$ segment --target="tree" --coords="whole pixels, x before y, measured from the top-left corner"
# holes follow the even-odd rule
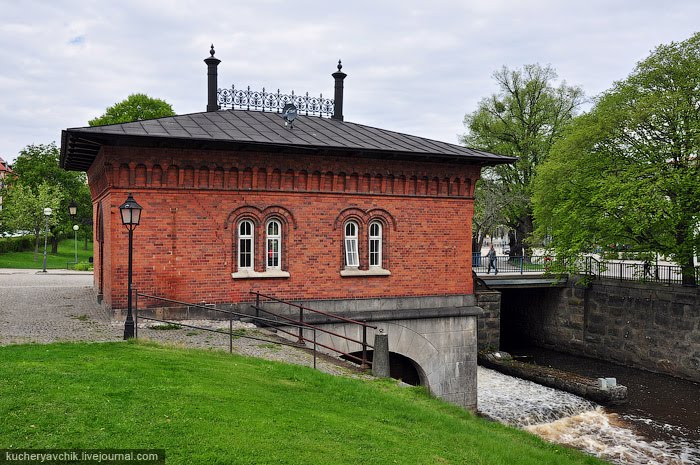
[[[501,210],[505,223],[511,230],[511,255],[521,255],[524,251],[524,241],[529,238],[533,230],[531,195],[531,187],[536,167],[545,159],[552,145],[561,135],[563,130],[570,121],[583,101],[583,93],[580,88],[567,86],[564,81],[557,87],[553,86],[557,76],[553,68],[536,65],[525,65],[522,70],[511,70],[505,67],[493,74],[500,92],[482,100],[476,111],[465,116],[464,123],[469,132],[463,136],[463,142],[468,146],[518,158],[517,163],[510,165],[501,165],[486,169],[484,175],[500,188],[490,192],[499,194],[477,196],[485,201],[495,203],[495,207]],[[477,205],[477,210],[487,208]]]
[[[13,216],[22,213],[16,209],[23,206],[30,207],[33,201],[41,201],[45,204],[40,207],[43,222],[43,207],[51,207],[54,211],[50,224],[51,228],[51,235],[52,253],[57,252],[59,234],[71,231],[72,224],[68,214],[68,206],[74,199],[80,208],[79,214],[84,214],[87,218],[91,217],[91,208],[90,196],[85,173],[73,172],[64,170],[59,167],[59,151],[55,143],[30,145],[22,149],[13,166],[13,172],[6,180],[3,192],[3,209],[2,214],[4,227],[8,228],[15,223]],[[41,193],[43,184],[49,186],[52,200],[49,204]],[[13,226],[13,230],[30,230],[37,232],[34,226],[30,226]],[[60,203],[54,204],[53,199],[58,199]],[[87,234],[90,228],[84,228]],[[35,200],[30,201],[29,196]]]
[[[504,192],[499,183],[487,178],[483,178],[479,180],[475,190],[475,209],[473,218],[472,241],[472,251],[480,251],[484,237],[488,234],[494,235],[498,227],[505,224],[507,220],[504,214],[505,209],[501,207],[506,204],[507,200]]]
[[[631,74],[602,95],[589,113],[578,117],[562,139],[556,143],[548,160],[539,168],[535,185],[535,211],[538,236],[551,235],[554,249],[558,255],[572,259],[589,250],[595,244],[623,244],[632,250],[643,252],[657,252],[670,257],[682,266],[683,284],[695,284],[693,256],[700,246],[700,104],[700,33],[685,41],[659,46],[647,59],[639,63]]]
[[[103,115],[93,119],[88,122],[89,126],[94,126],[123,123],[151,119],[169,116],[175,116],[172,106],[163,100],[152,98],[144,94],[132,94],[126,99],[107,108]]]
[[[34,192],[31,187],[20,184],[8,191],[8,199],[2,211],[2,221],[10,230],[19,231],[32,231],[35,237],[34,262],[38,260],[39,241],[46,224],[51,228],[58,224],[62,195],[61,189],[57,186],[53,186],[46,182],[42,182]],[[47,218],[44,214],[45,207],[52,208],[53,214]]]

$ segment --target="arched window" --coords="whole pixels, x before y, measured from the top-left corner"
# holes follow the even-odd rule
[[[244,220],[239,223],[238,232],[238,269],[248,269],[252,270],[254,267],[254,229],[252,221],[248,220]]]
[[[358,242],[358,225],[354,221],[350,221],[345,224],[345,259],[347,267],[359,267]]]
[[[382,268],[382,227],[380,222],[375,221],[370,223],[369,228],[369,267]]]
[[[281,225],[279,221],[275,220],[272,220],[267,223],[266,232],[266,269],[281,269],[281,256],[282,234]]]

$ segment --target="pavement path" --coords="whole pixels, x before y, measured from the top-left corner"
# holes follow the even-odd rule
[[[93,276],[91,272],[80,272],[61,270],[50,270],[45,273],[34,270],[0,269],[0,345],[28,343],[47,343],[63,341],[114,342],[123,341],[123,321],[113,320],[106,309],[97,303],[93,287]],[[238,337],[233,340],[233,351],[238,354],[309,366],[313,366],[313,357],[310,351],[272,343],[281,340],[272,333],[249,324],[237,322],[233,329],[245,336],[256,338]],[[191,328],[173,329],[157,329],[164,325],[148,322],[139,322],[138,338],[175,346],[213,350],[229,350],[229,336]],[[356,369],[353,364],[330,357],[318,355],[317,367],[327,373],[357,377],[367,377]],[[228,322],[198,320],[182,322],[190,325],[216,329],[228,330]]]

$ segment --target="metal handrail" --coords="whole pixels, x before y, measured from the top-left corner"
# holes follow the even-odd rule
[[[256,291],[250,291],[250,293],[256,296],[255,305],[251,304],[251,308],[255,309],[256,313],[262,311],[266,313],[304,327],[320,331],[360,345],[362,346],[362,358],[358,357],[349,353],[344,352],[335,348],[323,345],[321,346],[347,357],[359,361],[362,368],[365,368],[372,363],[367,358],[367,352],[368,348],[374,350],[373,346],[367,343],[367,328],[377,329],[377,327],[360,321],[347,318],[326,312],[309,308],[299,304],[282,300],[275,297],[263,294]],[[307,323],[304,320],[304,309],[339,321],[347,323],[359,325],[362,329],[362,341]],[[281,315],[262,308],[261,303],[261,297],[270,301],[279,303],[299,309],[299,319],[295,320],[287,316]],[[303,329],[299,328],[297,336],[299,344],[309,340],[303,334]],[[279,328],[285,333],[294,336],[294,334]]]
[[[347,318],[341,316],[318,310],[313,309],[302,305],[287,301],[281,300],[272,296],[267,295],[254,291],[250,291],[250,293],[263,298],[280,303],[281,303],[297,308],[310,311],[319,314],[337,319],[346,322],[368,327],[374,329],[378,328],[375,326],[369,325],[364,322]]]
[[[682,267],[678,265],[661,265],[653,263],[631,263],[625,260],[601,261],[590,255],[585,257],[584,263],[578,262],[576,268],[578,273],[589,274],[595,279],[605,278],[632,281],[671,283],[682,283]],[[556,258],[548,255],[518,256],[512,257],[503,255],[496,257],[496,264],[499,272],[526,274],[527,273],[547,272]],[[473,252],[472,263],[472,271],[483,273],[488,271],[488,259],[477,252]],[[696,282],[700,280],[700,267],[695,267],[695,274]]]
[[[274,320],[233,311],[226,310],[161,297],[140,293],[134,288],[135,298],[134,320],[135,326],[135,338],[138,338],[138,318],[142,319],[176,325],[189,328],[229,335],[229,353],[233,352],[233,316],[249,318],[262,322],[278,324],[278,322]],[[139,296],[165,302],[174,303],[207,310],[211,310],[229,315],[229,331],[227,332],[215,329],[185,324],[177,321],[160,319],[149,317],[139,316],[138,298]],[[299,348],[298,344],[259,338],[242,334],[235,334],[235,336],[248,339],[275,344]],[[325,346],[316,342],[317,336],[316,328],[311,328],[313,331],[313,339],[306,339],[306,341],[313,343],[313,368],[317,369],[317,345]],[[294,324],[290,324],[287,326],[299,326]]]

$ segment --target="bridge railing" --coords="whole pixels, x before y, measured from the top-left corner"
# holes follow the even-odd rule
[[[251,305],[258,317],[260,312],[266,313],[274,319],[278,330],[293,337],[298,337],[298,343],[303,344],[307,341],[312,342],[304,336],[304,329],[313,329],[315,335],[317,331],[360,345],[362,349],[361,357],[341,351],[334,347],[313,341],[317,345],[334,352],[359,363],[362,368],[368,367],[372,363],[368,359],[367,354],[369,349],[373,350],[374,346],[367,342],[367,328],[376,329],[378,328],[363,322],[307,307],[303,305],[283,300],[251,290],[250,294],[255,295],[255,304]],[[329,322],[340,322],[360,327],[362,334],[362,339],[360,340],[322,328],[316,325],[310,324],[306,321],[307,316],[305,312],[321,315]],[[286,314],[272,311],[263,307],[264,302],[278,304],[297,310]],[[297,328],[296,332],[286,330],[287,325]],[[290,316],[298,311],[298,320]]]
[[[583,274],[587,274],[596,279],[603,278],[631,281],[654,282],[673,284],[682,284],[682,267],[675,265],[656,264],[649,262],[639,262],[620,260],[599,260],[591,256],[586,256],[583,260],[579,261],[574,268]],[[555,258],[548,255],[518,256],[513,257],[499,254],[496,258],[496,268],[498,273],[517,274],[540,274],[550,271],[553,267]],[[474,251],[472,258],[472,270],[479,274],[489,274],[495,272],[494,267],[489,267],[489,259]],[[695,267],[695,274],[696,282],[700,281],[700,267]]]
[[[598,260],[594,257],[586,257],[584,271],[597,279],[603,278],[614,279],[629,281],[654,282],[673,284],[680,284],[683,282],[682,277],[682,267],[677,265],[671,265],[659,264],[648,262],[633,262],[621,260],[616,260],[604,261]],[[696,282],[700,281],[700,267],[695,267],[695,276]]]
[[[549,271],[553,261],[552,257],[547,255],[519,256],[497,255],[495,265],[498,273],[521,274],[535,273],[540,274]],[[495,271],[493,266],[489,267],[490,260],[486,256],[482,256],[480,253],[474,252],[472,256],[472,269],[477,273],[490,273]]]

